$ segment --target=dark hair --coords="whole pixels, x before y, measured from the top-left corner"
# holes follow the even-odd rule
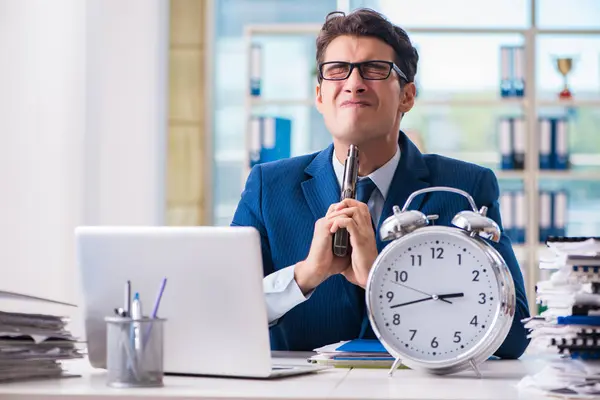
[[[417,71],[418,53],[412,44],[406,32],[401,28],[393,24],[383,15],[371,9],[361,8],[353,11],[348,15],[339,11],[329,13],[316,40],[316,61],[318,66],[322,61],[327,47],[335,38],[344,35],[376,37],[392,47],[395,53],[395,62],[405,74],[409,82],[413,82]]]

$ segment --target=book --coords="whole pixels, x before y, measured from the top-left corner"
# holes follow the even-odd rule
[[[307,362],[325,365],[343,368],[391,368],[395,359],[378,340],[372,339],[356,339],[349,341],[344,341],[328,345],[315,349],[317,354],[309,358]],[[405,369],[408,367],[402,366],[400,367]]]

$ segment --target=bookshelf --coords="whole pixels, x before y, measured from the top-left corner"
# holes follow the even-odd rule
[[[535,0],[528,2],[531,9],[531,19],[529,28],[523,29],[481,28],[419,28],[403,27],[410,35],[417,34],[518,35],[522,37],[525,54],[525,79],[527,86],[524,97],[464,99],[437,97],[417,97],[414,108],[425,108],[453,106],[462,107],[516,108],[520,110],[525,121],[526,142],[525,147],[525,168],[521,170],[496,170],[496,174],[499,179],[512,179],[522,182],[526,203],[526,235],[524,244],[514,246],[517,257],[520,261],[524,276],[532,314],[537,312],[535,301],[535,286],[540,277],[538,261],[544,250],[544,245],[540,244],[538,211],[540,183],[542,180],[565,181],[600,181],[600,154],[572,154],[572,162],[595,166],[589,170],[540,170],[539,165],[539,154],[538,123],[539,111],[541,107],[564,109],[584,107],[600,109],[600,93],[595,97],[575,97],[571,100],[565,101],[554,98],[538,98],[536,83],[536,47],[538,38],[544,35],[589,36],[600,36],[600,29],[540,29],[536,26]],[[251,47],[256,37],[290,35],[304,36],[311,35],[315,37],[322,25],[318,24],[254,24],[245,26],[244,37],[247,54],[246,60],[251,60]],[[246,124],[246,149],[248,149],[249,121],[255,110],[262,107],[314,107],[314,101],[312,97],[285,99],[253,97],[247,89],[244,101],[244,120]],[[469,154],[459,152],[443,155],[475,162],[479,159],[489,161],[498,159],[499,152],[492,143],[489,153]],[[248,151],[243,152],[224,152],[216,155],[217,158],[243,160],[245,166],[249,166]],[[250,68],[247,64],[247,82],[250,82]],[[249,168],[242,176],[242,182],[245,182]]]

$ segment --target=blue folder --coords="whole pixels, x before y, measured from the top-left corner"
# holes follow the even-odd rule
[[[348,342],[335,349],[338,351],[347,352],[368,353],[389,353],[384,347],[378,340],[374,339],[357,339]]]
[[[557,325],[583,325],[596,326],[600,326],[600,316],[566,316],[560,317],[560,315],[557,319]]]

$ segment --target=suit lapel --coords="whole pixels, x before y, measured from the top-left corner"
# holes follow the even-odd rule
[[[306,200],[316,220],[323,217],[326,213],[330,205],[339,201],[341,191],[331,162],[331,158],[333,154],[333,145],[330,146],[318,154],[304,171],[313,178],[302,182],[302,189]]]
[[[381,216],[378,223],[377,232],[379,232],[382,222],[392,214],[393,205],[398,205],[401,209],[410,195],[416,191],[430,186],[428,179],[429,175],[429,171],[421,153],[418,149],[402,131],[400,131],[399,143],[401,154],[399,163],[389,188],[388,194],[384,204]],[[413,210],[419,209],[426,195],[419,195],[411,201],[408,209]],[[375,236],[379,253],[384,248],[386,243],[381,241],[379,234]]]

